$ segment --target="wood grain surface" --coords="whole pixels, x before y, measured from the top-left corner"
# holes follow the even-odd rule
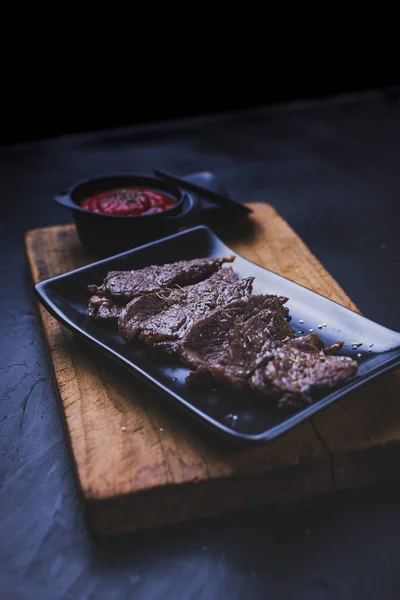
[[[330,492],[336,489],[369,485],[398,478],[397,460],[400,456],[400,390],[399,371],[387,374],[355,391],[314,417],[266,446],[234,451],[215,444],[200,430],[165,406],[165,399],[83,342],[77,339],[40,306],[39,311],[61,407],[83,507],[90,529],[97,534],[108,535],[202,517],[239,509]],[[269,204],[253,204],[250,233],[239,238],[234,230],[214,230],[239,254],[351,308],[357,309],[346,294],[288,225]],[[80,244],[73,224],[33,230],[26,234],[26,250],[34,283],[65,272],[93,261]]]

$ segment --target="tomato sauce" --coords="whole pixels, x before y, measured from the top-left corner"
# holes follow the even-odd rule
[[[123,216],[136,216],[149,215],[161,212],[174,206],[176,203],[170,196],[153,190],[136,187],[131,187],[127,188],[118,188],[90,196],[81,202],[80,206],[92,212],[108,215]]]

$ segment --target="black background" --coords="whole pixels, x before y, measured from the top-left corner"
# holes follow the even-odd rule
[[[0,131],[0,143],[7,144],[87,131],[93,131],[110,128],[232,111],[278,103],[325,97],[372,89],[387,89],[389,94],[400,82],[397,70],[383,72],[372,64],[365,75],[355,72],[350,76],[339,68],[335,69],[288,71],[285,76],[267,72],[264,78],[242,70],[231,74],[214,71],[209,74],[210,80],[206,81],[175,72],[170,78],[157,79],[149,69],[138,77],[140,83],[130,82],[125,75],[116,75],[110,82],[107,76],[94,78],[81,72],[65,74],[63,78],[52,73],[39,73],[27,90],[23,80],[14,80],[3,97],[3,125]]]

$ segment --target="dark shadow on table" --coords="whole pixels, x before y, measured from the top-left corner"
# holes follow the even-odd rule
[[[288,586],[295,590],[298,580],[303,580],[304,589],[334,593],[337,579],[341,573],[347,586],[359,582],[359,573],[351,568],[352,556],[363,554],[365,568],[374,569],[374,561],[379,559],[374,553],[374,536],[379,536],[380,530],[396,511],[400,497],[400,484],[355,491],[338,492],[331,495],[298,502],[260,508],[202,520],[107,538],[93,538],[93,550],[95,558],[100,568],[115,572],[131,566],[138,573],[148,565],[159,562],[161,556],[160,579],[162,583],[163,570],[182,568],[182,590],[189,585],[194,571],[202,571],[201,578],[216,576],[236,577],[239,581],[254,582],[255,589],[260,591],[271,584],[271,577],[281,584],[288,577]],[[387,557],[391,556],[397,543],[395,536],[387,542]],[[339,556],[336,551],[347,538],[347,554]],[[388,570],[388,577],[395,575]],[[192,569],[185,568],[190,564]]]

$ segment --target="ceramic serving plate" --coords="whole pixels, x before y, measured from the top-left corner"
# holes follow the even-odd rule
[[[36,284],[35,291],[40,301],[51,314],[73,332],[163,392],[167,398],[216,432],[238,442],[257,443],[270,441],[363,384],[400,364],[400,333],[382,326],[304,287],[248,261],[231,250],[207,227],[199,226]],[[200,257],[224,256],[237,255],[232,267],[240,278],[254,276],[253,293],[271,293],[287,296],[292,328],[296,331],[316,331],[327,345],[341,339],[346,343],[340,353],[354,357],[360,364],[357,374],[347,384],[322,396],[313,405],[297,410],[278,409],[275,404],[250,392],[236,392],[216,387],[207,391],[190,389],[185,380],[189,372],[179,361],[161,357],[145,347],[132,348],[125,343],[118,332],[91,321],[87,316],[88,284],[100,283],[108,271],[138,269],[153,264],[160,264]],[[353,349],[354,342],[362,342],[362,346]]]

